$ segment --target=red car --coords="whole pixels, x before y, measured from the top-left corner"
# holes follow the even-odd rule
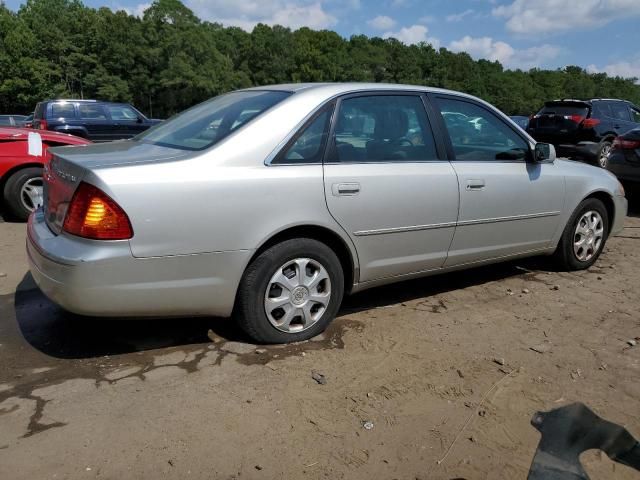
[[[83,145],[91,143],[89,140],[71,135],[49,131],[43,131],[19,128],[0,128],[0,190],[3,194],[5,207],[12,216],[20,220],[26,220],[31,212],[43,203],[43,185],[42,174],[44,165],[50,160],[51,156],[47,149],[54,146]]]

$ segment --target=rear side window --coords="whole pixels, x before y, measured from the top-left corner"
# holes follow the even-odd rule
[[[289,96],[291,92],[254,90],[235,92],[216,97],[193,107],[165,122],[135,137],[136,140],[186,150],[200,150],[209,148]]]
[[[107,119],[105,110],[101,105],[93,104],[79,104],[78,108],[80,119],[106,120]]]
[[[8,126],[12,125],[11,118],[10,116],[0,116],[0,126]]]
[[[325,145],[328,135],[333,105],[329,108],[326,108],[316,115],[307,126],[302,129],[294,138],[293,142],[271,163],[276,164],[298,164],[321,163]]]
[[[456,160],[471,161],[520,160],[525,160],[529,149],[529,144],[494,113],[478,105],[466,101],[442,97],[438,97],[438,104],[451,140]]]
[[[138,120],[138,115],[136,111],[132,108],[128,106],[124,105],[107,105],[107,108],[112,119],[113,120],[121,120],[134,121]]]
[[[631,119],[628,105],[624,103],[620,102],[612,102],[611,105],[612,118],[625,121],[631,121]]]
[[[436,160],[437,156],[434,139],[422,100],[418,95],[373,95],[348,98],[341,102],[337,117],[330,158],[330,162],[404,162]]]
[[[66,102],[59,103],[55,103],[51,104],[51,118],[75,118],[76,114],[75,113],[75,109],[74,104]]]
[[[578,115],[576,116],[586,117],[588,113],[589,109],[586,105],[575,104],[565,103],[549,103],[544,106],[538,113],[540,115],[548,115],[569,116]]]

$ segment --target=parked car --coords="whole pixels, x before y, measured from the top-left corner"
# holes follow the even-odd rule
[[[19,126],[22,128],[33,128],[33,118],[34,116],[32,112],[31,114],[27,116],[21,121]]]
[[[523,116],[510,116],[511,120],[522,129],[526,130],[529,124],[529,117]]]
[[[629,131],[623,135],[616,138],[612,144],[612,148],[606,161],[605,167],[616,175],[620,180],[635,183],[640,182],[640,128]]]
[[[25,221],[30,213],[43,203],[43,181],[42,177],[43,167],[51,158],[49,147],[68,145],[82,145],[90,143],[88,140],[65,134],[50,132],[38,132],[31,130],[16,128],[0,128],[0,192],[2,192],[5,206],[16,219]]]
[[[46,296],[74,313],[98,316],[132,316],[231,315],[257,343],[302,341],[323,331],[336,314],[344,294],[402,280],[527,256],[553,254],[565,270],[585,269],[597,260],[609,235],[621,231],[628,206],[622,186],[612,173],[585,164],[555,159],[554,147],[536,142],[493,106],[466,94],[422,87],[376,84],[294,84],[242,90],[219,96],[188,110],[132,140],[82,148],[57,148],[45,177],[45,206],[29,218],[27,247],[32,275]],[[481,131],[458,118],[483,118]],[[408,139],[411,124],[421,131]],[[354,130],[352,118],[364,118]],[[210,125],[218,124],[212,137]]]
[[[27,117],[23,115],[0,115],[0,127],[19,127],[23,126],[23,123]]]
[[[159,120],[149,119],[131,105],[124,103],[116,103],[91,100],[49,100],[37,104],[34,114],[33,129],[48,130],[71,134],[85,138],[95,142],[103,142],[131,138],[161,121]]]
[[[565,99],[546,102],[543,108],[531,118],[527,131],[538,141],[554,144],[559,155],[586,161],[602,167],[606,167],[606,160],[614,139],[632,129],[640,127],[640,108],[624,100],[610,99],[575,100]]]

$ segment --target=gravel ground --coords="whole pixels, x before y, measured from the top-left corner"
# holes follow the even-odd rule
[[[28,275],[24,251],[25,226],[9,222],[0,224],[0,479],[71,478],[194,478],[235,479],[307,478],[312,479],[525,478],[540,437],[529,421],[534,413],[581,400],[604,418],[620,424],[640,439],[640,345],[632,347],[626,341],[640,336],[640,214],[632,211],[623,233],[610,240],[602,257],[590,271],[571,273],[553,271],[544,260],[531,260],[494,266],[375,289],[347,299],[337,320],[323,336],[302,344],[257,348],[246,341],[227,319],[194,319],[111,321],[76,317],[62,312],[43,297]],[[602,454],[590,452],[581,458],[592,478],[638,478],[637,472],[615,463]],[[313,373],[324,375],[325,385],[314,380]]]

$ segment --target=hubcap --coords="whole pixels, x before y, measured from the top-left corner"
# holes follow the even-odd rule
[[[29,211],[33,211],[43,204],[43,181],[42,177],[33,177],[25,182],[22,187],[20,193],[20,200],[25,209]]]
[[[608,160],[608,157],[611,150],[611,146],[609,145],[604,145],[602,148],[599,160],[600,165],[602,168],[606,168]]]
[[[286,263],[276,270],[267,286],[264,299],[265,312],[270,323],[279,330],[288,333],[297,333],[308,329],[320,319],[328,307],[331,295],[331,285],[328,273],[324,267],[317,261],[309,258],[297,258]]]
[[[601,215],[595,211],[589,211],[582,216],[578,222],[574,234],[574,254],[578,260],[584,262],[588,261],[596,255],[602,246],[604,235],[604,224]]]

